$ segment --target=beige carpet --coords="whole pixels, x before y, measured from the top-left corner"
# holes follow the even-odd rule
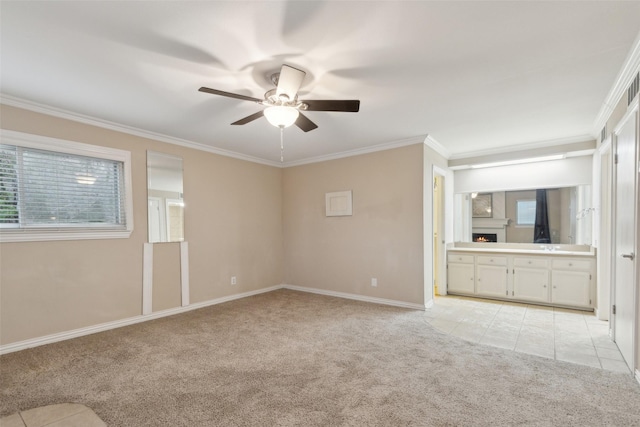
[[[66,402],[85,404],[110,426],[458,426],[513,425],[552,426],[640,426],[640,387],[630,376],[470,343],[439,333],[426,323],[422,312],[315,295],[281,290],[150,322],[2,356],[0,360],[1,385],[0,416],[43,405]]]

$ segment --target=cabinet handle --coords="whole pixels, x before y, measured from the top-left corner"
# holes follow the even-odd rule
[[[622,257],[625,258],[629,259],[629,260],[633,261],[635,257],[635,254],[632,252],[628,254],[622,254]]]
[[[573,264],[572,263],[568,263],[569,266],[573,266]]]

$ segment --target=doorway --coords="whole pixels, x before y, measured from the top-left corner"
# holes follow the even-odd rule
[[[432,225],[433,234],[432,238],[433,248],[433,296],[440,295],[446,295],[446,287],[445,230],[445,172],[434,168],[433,173],[433,182]]]

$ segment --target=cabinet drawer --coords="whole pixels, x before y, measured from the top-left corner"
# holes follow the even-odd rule
[[[507,264],[507,259],[506,257],[496,256],[478,256],[477,259],[477,263],[480,264],[485,265],[489,265],[506,266]]]
[[[573,270],[590,270],[591,266],[591,261],[587,260],[571,259],[554,259],[552,262],[552,269]]]
[[[461,254],[449,253],[447,259],[449,263],[458,263],[473,264],[474,262],[474,256],[472,255]]]
[[[540,268],[548,268],[548,259],[540,258],[534,258],[514,257],[514,267]]]

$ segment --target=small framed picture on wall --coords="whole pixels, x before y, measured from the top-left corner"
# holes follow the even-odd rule
[[[472,216],[475,218],[492,218],[492,193],[478,193],[474,196],[472,193]]]

